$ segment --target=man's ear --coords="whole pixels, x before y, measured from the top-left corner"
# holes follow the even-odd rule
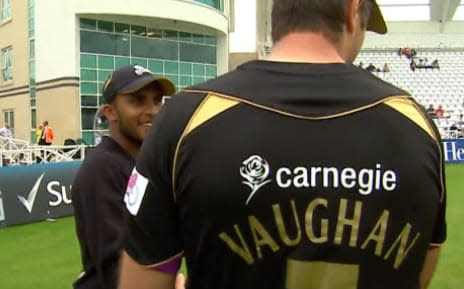
[[[347,3],[346,17],[345,22],[347,32],[352,33],[355,29],[356,25],[359,25],[360,21],[360,8],[364,0],[349,0]]]
[[[113,105],[111,104],[104,104],[101,108],[101,113],[109,122],[118,120],[118,116]]]

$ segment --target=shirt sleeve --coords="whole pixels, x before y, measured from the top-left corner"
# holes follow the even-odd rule
[[[432,240],[430,245],[433,247],[434,246],[440,246],[445,242],[447,234],[447,228],[445,215],[446,213],[446,194],[440,206],[440,208],[437,217],[436,223],[434,229]]]
[[[430,117],[422,107],[418,105],[418,106],[426,117],[431,125],[434,132],[437,137],[438,148],[437,149],[437,157],[438,163],[436,167],[438,178],[439,186],[441,190],[438,197],[439,201],[439,211],[438,211],[430,246],[432,247],[436,246],[440,246],[446,241],[447,235],[446,212],[446,208],[447,196],[444,159],[444,154],[440,132]]]
[[[200,94],[181,94],[170,99],[157,116],[151,130],[145,139],[135,168],[129,181],[125,198],[126,206],[129,212],[127,223],[127,238],[125,246],[127,253],[139,263],[146,266],[158,266],[168,262],[182,254],[183,250],[183,243],[178,216],[178,205],[175,201],[172,182],[173,176],[173,164],[178,143],[184,130],[194,111],[204,96]]]
[[[440,201],[439,210],[436,221],[432,238],[431,242],[431,246],[439,246],[445,242],[447,235],[446,212],[447,195],[445,178],[445,174],[444,155],[441,138],[439,138],[440,168],[439,167],[440,173],[440,179],[442,190],[440,197],[439,195]],[[438,131],[437,129],[438,137],[439,135]]]

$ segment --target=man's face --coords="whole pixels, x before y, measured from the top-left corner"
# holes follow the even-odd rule
[[[121,95],[117,95],[114,101],[113,106],[118,119],[117,123],[120,135],[129,141],[139,146],[141,145],[152,124],[153,118],[160,110],[162,103],[162,92],[156,84],[151,84],[132,94]]]

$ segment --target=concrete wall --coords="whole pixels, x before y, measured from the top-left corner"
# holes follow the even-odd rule
[[[41,124],[44,120],[48,120],[50,126],[53,128],[55,137],[53,144],[62,145],[66,138],[71,138],[75,139],[80,137],[80,107],[79,84],[77,78],[64,78],[46,82],[37,83],[37,99],[36,104],[39,109],[37,111],[37,124]]]
[[[14,133],[14,137],[19,139],[30,140],[30,131],[31,119],[29,105],[29,94],[27,93],[17,95],[4,97],[0,97],[0,119],[1,117],[0,125],[3,126],[3,112],[6,110],[14,110],[14,128],[13,126]]]
[[[14,133],[17,138],[30,139],[30,125],[31,121],[28,83],[29,85],[29,70],[28,66],[29,54],[28,21],[28,12],[27,1],[11,1],[11,18],[0,23],[0,50],[8,47],[12,48],[11,56],[12,72],[13,80],[4,82],[2,77],[0,77],[0,124],[3,125],[3,110],[14,110]]]

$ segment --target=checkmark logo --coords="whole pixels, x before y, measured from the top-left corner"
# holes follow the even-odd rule
[[[19,201],[23,204],[28,211],[30,213],[31,213],[38,191],[39,188],[42,180],[45,174],[46,173],[42,173],[38,179],[36,181],[34,185],[30,191],[27,196],[27,199],[22,196],[18,196]]]

